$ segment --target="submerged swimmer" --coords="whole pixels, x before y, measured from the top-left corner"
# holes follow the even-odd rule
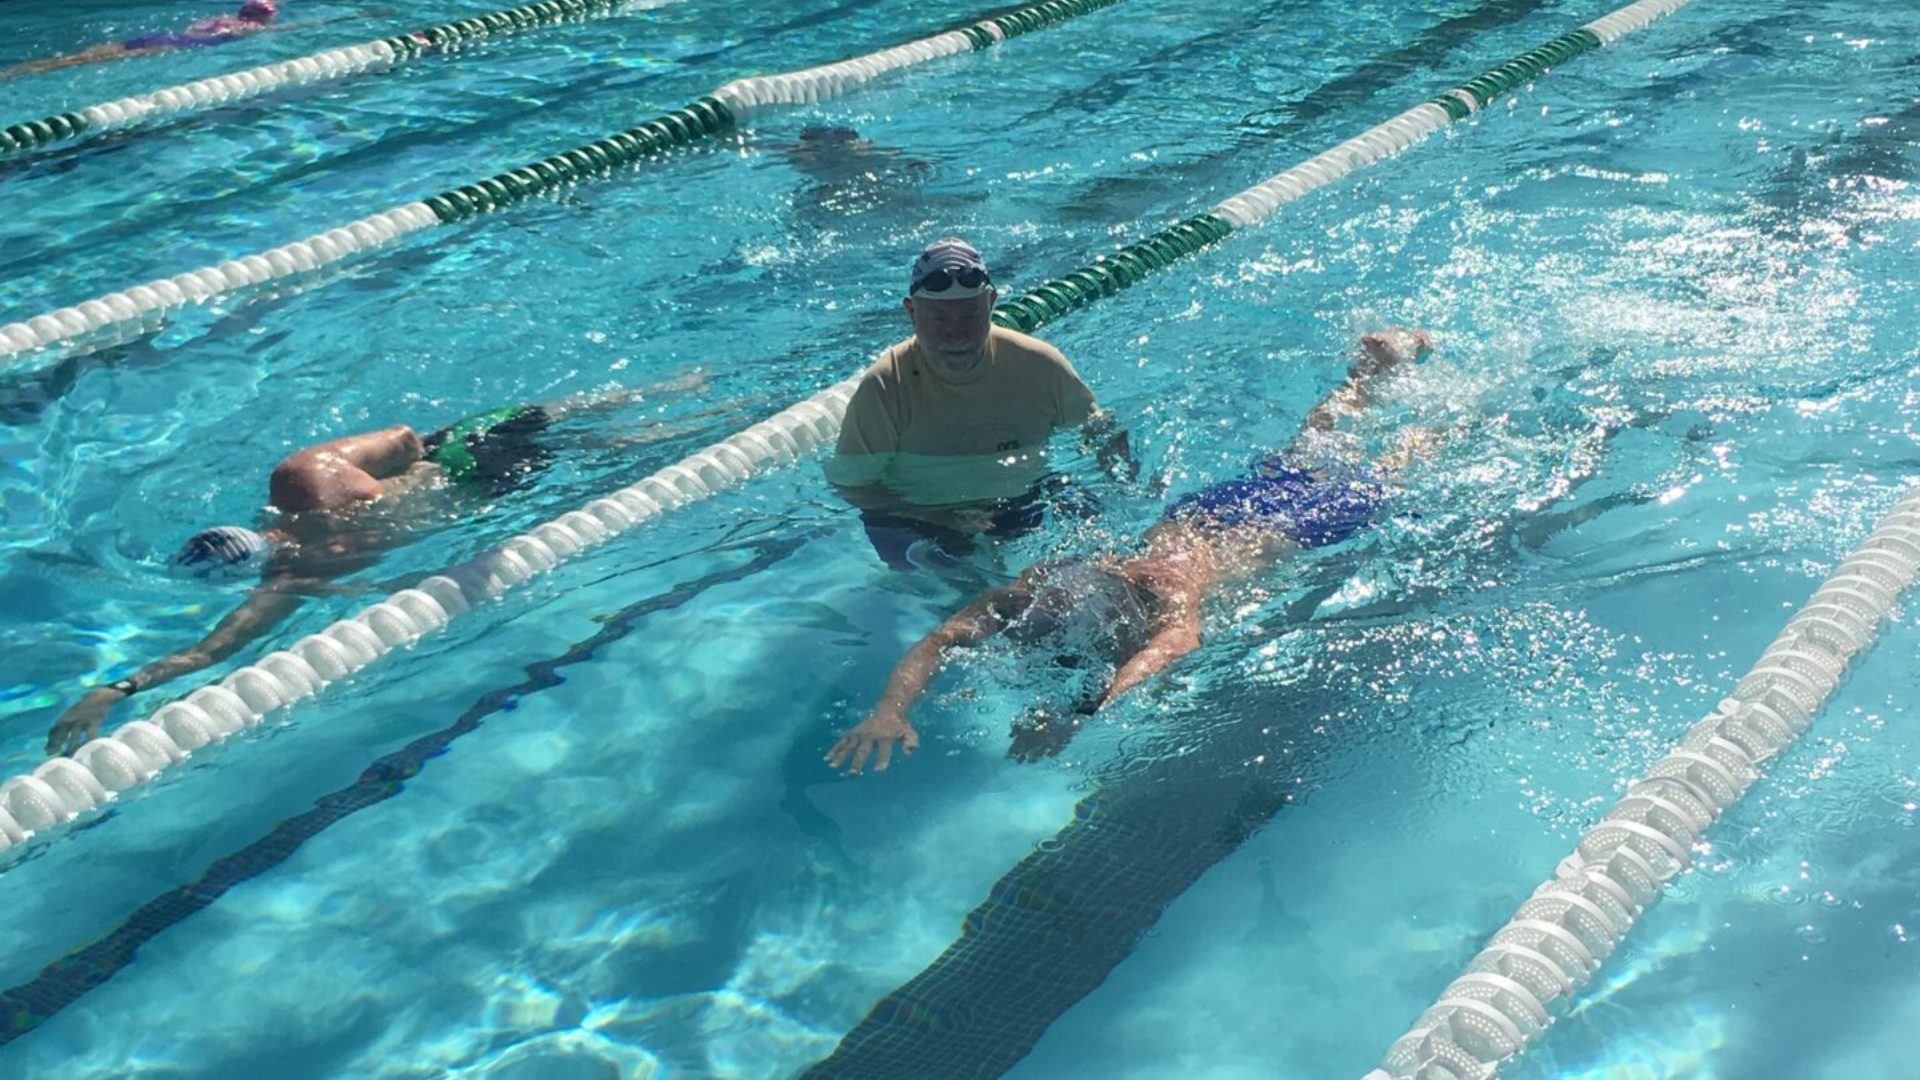
[[[795,142],[779,148],[793,168],[818,183],[831,185],[860,180],[876,182],[889,178],[920,176],[932,170],[927,162],[902,157],[900,149],[879,146],[850,126],[810,124],[801,129]]]
[[[472,416],[422,437],[406,424],[357,434],[304,448],[279,463],[269,478],[271,521],[260,530],[230,524],[206,529],[189,538],[173,558],[174,567],[199,578],[229,580],[257,573],[260,583],[199,642],[85,694],[55,721],[46,744],[50,754],[71,752],[96,735],[110,708],[134,694],[222,661],[272,629],[314,595],[360,591],[333,580],[375,564],[381,554],[463,509],[490,502],[524,485],[555,458],[548,426],[572,414],[620,406],[654,392],[691,389],[698,378],[667,383],[648,391],[631,390],[500,409]]]
[[[1392,475],[1407,465],[1418,440],[1411,437],[1396,454],[1371,462],[1360,459],[1336,429],[1339,418],[1368,408],[1380,378],[1433,349],[1425,332],[1399,330],[1366,336],[1346,381],[1308,414],[1302,433],[1285,449],[1258,462],[1249,477],[1217,483],[1179,499],[1143,537],[1144,550],[1130,556],[1113,554],[1031,567],[1012,584],[987,591],[916,644],[895,668],[881,697],[867,718],[840,738],[825,757],[830,766],[859,774],[871,759],[877,772],[887,769],[896,745],[910,754],[919,742],[906,713],[945,663],[945,651],[1001,634],[1021,645],[1056,648],[1069,666],[1091,660],[1108,670],[1065,717],[1041,714],[1016,731],[1015,756],[1028,757],[1055,752],[1083,720],[1202,644],[1202,604],[1223,585],[1278,563],[1303,550],[1336,544],[1373,524],[1393,494]]]
[[[279,11],[277,0],[245,0],[237,13],[198,20],[180,31],[151,34],[94,46],[77,53],[27,62],[0,70],[0,79],[10,78],[65,68],[112,61],[161,51],[217,45],[269,28]]]
[[[802,128],[793,142],[770,145],[806,183],[792,200],[797,222],[811,228],[829,230],[856,228],[859,216],[879,212],[905,213],[916,210],[925,218],[925,187],[935,172],[929,161],[905,156],[900,148],[878,145],[850,126],[811,124]]]

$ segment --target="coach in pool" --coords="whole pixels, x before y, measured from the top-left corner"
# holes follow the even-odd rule
[[[1056,429],[1077,427],[1108,472],[1135,473],[1126,435],[1096,403],[1095,396],[1057,347],[991,322],[997,292],[982,254],[966,241],[949,236],[926,246],[912,264],[904,306],[915,335],[888,350],[866,371],[850,402],[826,476],[844,498],[862,511],[868,535],[881,559],[895,568],[908,567],[907,550],[925,540],[949,555],[966,553],[981,535],[1008,536],[1037,527],[1048,497],[1064,484],[1046,469],[1048,441]]]

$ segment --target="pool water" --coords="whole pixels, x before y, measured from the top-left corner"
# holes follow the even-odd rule
[[[916,714],[923,748],[882,776],[836,777],[819,757],[873,700],[898,655],[966,598],[957,577],[886,572],[811,463],[774,473],[601,547],[257,731],[207,752],[4,869],[2,1073],[71,1077],[789,1077],[828,1055],[881,997],[935,963],[1004,874],[1031,857],[1081,886],[1074,805],[1091,796],[1141,829],[1122,901],[1165,914],[1092,967],[1103,925],[951,983],[955,1002],[983,1014],[1030,991],[1029,1031],[914,1066],[911,1076],[1317,1078],[1364,1074],[1625,786],[1729,690],[1792,612],[1904,487],[1915,465],[1920,10],[1791,0],[1761,12],[1701,2],[1047,331],[1134,434],[1149,482],[1115,485],[1065,438],[1055,464],[1100,497],[1100,514],[1006,544],[971,570],[981,580],[1137,535],[1172,496],[1238,473],[1340,379],[1357,333],[1393,323],[1431,328],[1440,352],[1397,382],[1363,427],[1376,446],[1416,423],[1445,436],[1382,528],[1231,593],[1210,616],[1209,644],[1039,764],[1006,760],[1009,720],[1062,687],[1058,669],[994,646],[963,655]],[[198,527],[254,518],[273,462],[308,442],[403,420],[425,429],[508,403],[638,386],[640,401],[569,424],[580,451],[523,491],[396,553],[362,579],[377,588],[466,558],[841,379],[907,330],[896,299],[918,245],[947,232],[971,237],[1013,294],[1190,214],[1612,7],[1517,0],[1206,7],[1132,0],[993,50],[937,62],[567,194],[436,231],[277,296],[186,311],[149,338],[0,376],[0,681],[7,776],[35,766],[48,725],[79,690],[194,642],[244,591],[176,580],[164,557]],[[658,4],[0,164],[0,319],[8,321],[289,240],[623,129],[742,75],[830,62],[980,16],[957,4]],[[1909,720],[1920,627],[1903,611],[1803,740],[1779,759],[1546,1037],[1504,1073],[1518,1077],[1906,1077],[1919,1008],[1919,738]],[[370,12],[317,0],[285,16],[313,24],[211,50],[0,82],[7,122],[490,9],[449,3]],[[46,5],[7,14],[0,63],[169,28],[203,14],[162,5]],[[852,123],[901,164],[871,179],[803,176],[781,150],[806,122]],[[310,602],[277,640],[317,630],[366,602],[350,595]],[[935,1045],[945,1013],[889,1037]]]

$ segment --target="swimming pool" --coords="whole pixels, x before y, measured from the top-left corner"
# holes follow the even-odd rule
[[[1131,798],[1173,820],[1242,791],[1289,805],[1178,899],[1131,957],[1049,1028],[1011,1076],[1359,1075],[1628,779],[1713,703],[1899,487],[1911,454],[1913,171],[1912,16],[1803,4],[1752,17],[1706,3],[1559,72],[1412,152],[1298,203],[1278,219],[1049,328],[1179,492],[1235,472],[1337,378],[1354,329],[1387,319],[1433,326],[1444,348],[1387,414],[1432,418],[1462,433],[1417,488],[1424,509],[1365,543],[1352,587],[1303,628],[1280,617],[1295,578],[1242,598],[1204,653],[1045,766],[1004,761],[1004,724],[1046,678],[989,649],[941,687],[921,755],[883,778],[837,781],[817,761],[904,648],[960,597],[936,581],[883,575],[810,467],[780,472],[595,552],[277,726],[227,744],[6,872],[8,986],[137,917],[143,934],[200,902],[192,882],[257,872],[177,926],[79,961],[106,981],[1,1051],[20,1073],[246,1075],[786,1075],[825,1055],[878,997],[931,963],[1007,868],[1048,844],[1089,790],[1168,789]],[[1101,15],[921,70],[817,110],[932,166],[925,178],[818,190],[772,152],[719,147],[437,234],[283,299],[180,319],[156,338],[8,384],[5,556],[12,774],[27,766],[65,691],[195,637],[233,596],[183,588],[156,561],[201,524],[248,517],[269,464],[305,441],[395,419],[436,424],[503,402],[705,372],[705,382],[605,424],[662,437],[579,460],[527,499],[395,556],[381,574],[438,568],[841,376],[903,328],[892,308],[905,258],[933,231],[971,235],[1017,291],[1182,216],[1606,8],[1574,5],[1269,6],[1226,19],[1133,0]],[[282,240],[627,125],[743,72],[832,60],[978,14],[893,4],[657,11],[584,25],[14,166],[6,308],[33,311]],[[1891,630],[1811,733],[1711,835],[1712,849],[1514,1075],[1902,1076],[1915,890],[1900,855],[1914,818],[1909,617]],[[1650,419],[1616,438],[1572,506],[1622,505],[1576,529],[1523,543],[1515,505],[1550,491],[1607,405]],[[290,848],[282,823],[415,738],[458,734],[398,791]],[[1094,525],[1014,545],[1007,565],[1138,529],[1162,500],[1114,490]],[[391,763],[327,807],[371,799],[408,774]],[[125,64],[69,103],[147,88]],[[288,637],[338,618],[347,603],[308,610]],[[759,136],[789,139],[808,113],[765,120]]]

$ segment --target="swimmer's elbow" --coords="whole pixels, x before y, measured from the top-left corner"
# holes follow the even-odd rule
[[[312,450],[303,450],[286,458],[275,467],[269,478],[269,502],[283,512],[293,513],[319,506],[324,490],[323,468]]]

